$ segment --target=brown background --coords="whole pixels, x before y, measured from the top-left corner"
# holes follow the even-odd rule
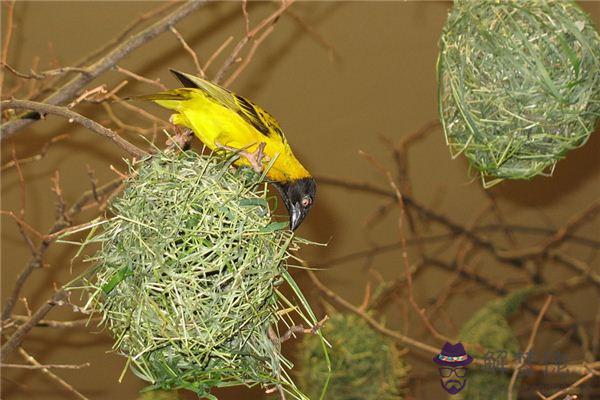
[[[386,187],[385,179],[357,152],[361,149],[376,156],[386,167],[393,168],[387,145],[380,139],[382,135],[397,141],[437,116],[435,64],[438,50],[437,44],[450,2],[301,2],[291,8],[335,49],[336,58],[291,17],[284,15],[232,89],[263,106],[279,119],[296,153],[313,174],[368,181]],[[27,71],[35,57],[40,57],[40,70],[52,67],[52,59],[69,66],[109,40],[138,15],[160,5],[156,2],[18,2],[15,8],[15,30],[8,61],[19,70]],[[26,182],[26,221],[44,233],[55,219],[55,198],[50,189],[50,178],[58,169],[67,202],[89,187],[85,164],[94,168],[101,183],[115,178],[108,165],[124,169],[123,152],[107,141],[52,117],[26,128],[2,146],[3,165],[10,158],[13,144],[19,158],[36,153],[50,136],[71,132],[71,137],[53,147],[43,161],[22,166]],[[600,135],[593,135],[586,146],[569,154],[568,158],[558,164],[554,178],[537,178],[529,182],[508,182],[493,189],[509,222],[557,228],[600,195]],[[91,368],[58,373],[92,399],[132,399],[144,384],[128,371],[122,384],[117,383],[125,359],[107,352],[112,343],[108,335],[92,329],[54,330],[37,328],[24,345],[43,362],[62,363],[92,362]],[[383,202],[379,199],[320,185],[316,205],[299,233],[307,239],[330,243],[327,247],[304,249],[303,256],[327,268],[327,260],[367,247],[370,243],[387,244],[397,239],[395,217],[366,234],[363,221]],[[465,226],[486,204],[479,180],[469,178],[464,158],[452,161],[440,130],[418,144],[409,155],[414,196]],[[202,63],[231,34],[236,44],[244,30],[240,3],[229,3],[208,4],[178,25],[179,30],[197,52]],[[193,73],[193,64],[172,34],[166,33],[127,57],[120,65],[148,77],[158,77],[169,87],[177,86],[167,71],[168,66]],[[55,244],[45,260],[51,267],[35,272],[23,291],[33,309],[50,296],[52,284],[67,282],[73,247]],[[61,399],[70,397],[38,373],[2,370],[2,399]],[[30,256],[12,220],[2,218],[2,300],[16,277]],[[367,276],[361,259],[320,274],[334,290],[357,304],[361,300]],[[480,291],[453,299],[435,325],[448,336],[455,336],[458,328],[492,294]],[[425,304],[435,298],[450,275],[430,269],[420,276],[416,288],[417,300]],[[598,295],[591,289],[581,289],[569,297],[568,305],[576,315],[590,319],[598,312]],[[19,184],[14,169],[2,174],[2,210],[19,209]],[[521,280],[522,276],[483,257],[477,267],[489,277],[503,281]],[[403,273],[399,251],[376,257],[375,266],[385,278]],[[414,389],[415,398],[440,398],[441,390],[436,382]],[[276,8],[272,3],[251,4],[250,13],[253,24]],[[432,373],[428,357],[414,353],[409,358],[416,372]],[[600,25],[600,2],[582,2],[582,7],[591,14],[596,26]],[[120,94],[147,93],[156,89],[147,85],[131,82]],[[599,222],[588,223],[577,234],[598,239]],[[149,124],[116,107],[120,118],[129,124]],[[123,77],[112,71],[93,83],[115,83]],[[546,269],[544,273],[553,280],[572,275],[563,270]],[[52,319],[75,318],[70,311],[64,308],[50,313]],[[398,327],[401,310],[387,312],[390,326]],[[596,256],[585,248],[579,256],[598,268]],[[97,115],[99,106],[87,105],[77,109],[90,117]],[[258,398],[258,392],[239,391],[230,398]],[[524,317],[520,333],[527,335],[532,318]],[[415,326],[403,327],[411,333],[422,332],[415,318]],[[126,138],[140,144],[134,132],[123,132]],[[300,278],[307,295],[315,294],[308,283]],[[166,117],[166,111],[150,106],[146,109]],[[542,346],[554,339],[550,334],[538,344]],[[222,57],[209,72],[209,77],[223,61]],[[85,268],[76,262],[75,273]],[[535,242],[536,237],[526,237],[522,240]],[[582,358],[576,351],[569,357]]]

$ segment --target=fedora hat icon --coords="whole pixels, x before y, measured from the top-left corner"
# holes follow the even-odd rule
[[[459,342],[454,345],[446,342],[443,347],[440,353],[432,359],[434,362],[441,366],[447,366],[452,367],[465,366],[469,364],[473,361],[472,357],[466,353],[464,346]]]

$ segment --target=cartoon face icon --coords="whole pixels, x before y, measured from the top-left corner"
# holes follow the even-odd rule
[[[467,365],[473,361],[473,358],[467,354],[461,342],[457,343],[453,345],[447,342],[443,347],[439,355],[432,359],[438,366],[443,389],[452,395],[456,394],[462,390],[465,386],[467,381]]]

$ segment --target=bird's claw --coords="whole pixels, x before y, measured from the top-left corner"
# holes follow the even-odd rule
[[[263,142],[259,143],[258,148],[253,153],[243,149],[239,149],[228,146],[215,142],[215,143],[218,148],[236,153],[246,158],[255,172],[260,173],[262,172],[263,167],[262,165],[263,161],[269,161],[269,157],[264,153],[264,149],[267,144]]]

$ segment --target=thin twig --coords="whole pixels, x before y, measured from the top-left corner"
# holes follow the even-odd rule
[[[7,169],[15,167],[17,163],[21,165],[31,162],[38,161],[44,158],[47,152],[52,145],[69,137],[69,134],[60,134],[62,135],[55,136],[45,143],[40,152],[32,156],[15,160],[14,159],[4,164],[0,169],[3,173]]]
[[[41,372],[59,385],[77,398],[81,400],[90,400],[78,391],[71,385],[56,375],[48,369],[42,368]],[[22,358],[26,361],[35,366],[41,365],[37,360],[21,347],[20,346],[19,351]]]
[[[211,64],[231,42],[233,40],[233,36],[229,36],[223,43],[210,57],[207,61],[203,68],[204,71],[207,71]]]
[[[161,83],[159,78],[153,80],[142,76],[135,73],[119,66],[120,65],[116,65],[114,68],[119,72],[124,74],[138,81],[150,84],[156,86],[160,89],[162,90],[166,90],[168,89],[165,85]]]
[[[561,244],[569,234],[579,227],[582,224],[591,221],[600,211],[600,198],[597,198],[592,204],[569,219],[566,224],[557,230],[555,234],[544,242],[534,246],[526,248],[502,252],[499,255],[504,258],[510,259],[529,258],[548,253],[551,249],[555,248]]]
[[[397,341],[402,344],[414,347],[430,354],[439,354],[439,348],[428,345],[410,337],[385,327],[375,320],[372,316],[353,305],[330,289],[318,279],[315,273],[309,269],[305,270],[314,285],[319,291],[334,303],[360,317],[364,320],[376,331]],[[584,363],[561,365],[560,370],[554,371],[548,370],[548,366],[543,364],[532,364],[527,366],[530,370],[549,373],[586,375],[590,369],[600,368],[600,361],[592,363]],[[484,359],[474,359],[473,364],[483,367],[487,364]],[[510,362],[505,365],[507,369],[511,370],[516,367],[516,363]],[[308,268],[306,262],[301,263]]]
[[[316,334],[320,330],[321,330],[324,325],[329,318],[326,314],[323,318],[314,325],[308,328],[306,328],[301,324],[290,327],[284,334],[279,337],[275,335],[272,340],[279,343],[282,343],[288,340],[297,334]]]
[[[81,102],[91,97],[99,94],[103,95],[107,93],[106,86],[107,85],[103,84],[91,89],[86,89],[83,93],[70,103],[69,103],[67,107],[69,108],[73,108],[74,107]]]
[[[335,293],[321,282],[311,270],[307,269],[306,271],[310,279],[314,283],[318,290],[335,303],[352,312],[362,318],[377,331],[387,336],[391,337],[400,342],[422,350],[431,354],[435,354],[440,350],[437,348],[426,344],[392,330],[386,328],[381,325],[368,314],[362,311]]]
[[[288,8],[293,4],[295,0],[282,0],[281,5],[276,11],[261,21],[240,40],[230,55],[225,61],[213,79],[214,82],[218,84],[223,80],[227,72],[233,64],[240,61],[239,56],[240,53],[250,40],[266,27],[276,21],[285,11]]]
[[[148,153],[140,149],[118,135],[113,131],[104,127],[96,122],[77,113],[65,107],[56,106],[48,104],[24,100],[7,100],[1,102],[0,105],[3,108],[25,109],[35,111],[41,114],[52,114],[66,118],[70,122],[74,122],[86,128],[107,138],[132,155],[138,158],[148,157]]]
[[[76,65],[80,67],[84,65],[106,51],[111,47],[116,46],[124,41],[123,40],[135,30],[139,25],[148,20],[164,13],[165,12],[179,2],[175,0],[171,0],[148,12],[141,14],[137,19],[133,21],[127,26],[112,40],[106,43],[100,48],[88,55],[86,55],[84,59],[77,62]]]
[[[2,346],[0,350],[0,362],[2,362],[20,346],[22,341],[32,328],[38,324],[56,304],[61,302],[67,298],[67,291],[63,288],[56,292],[49,301],[45,302],[31,317],[31,318],[17,329],[12,335]]]
[[[3,6],[5,3],[7,8],[6,23],[6,33],[4,39],[4,43],[2,48],[1,59],[2,64],[6,65],[8,59],[8,55],[13,32],[13,26],[14,8],[16,0],[11,1],[3,2]],[[0,71],[0,90],[3,91],[4,77],[4,71]]]
[[[51,95],[42,101],[53,106],[71,101],[75,98],[82,88],[101,74],[111,68],[130,53],[159,35],[206,3],[206,0],[193,0],[185,3],[169,14],[154,24],[129,38],[121,43],[105,56],[86,68],[87,73],[78,75],[58,89]],[[22,128],[35,121],[27,118],[21,118],[13,120],[2,125],[0,133],[0,142],[13,135]]]
[[[40,80],[45,79],[49,77],[53,77],[62,75],[68,73],[87,73],[87,70],[85,68],[73,67],[62,67],[44,71],[36,72],[32,68],[28,74],[20,72],[8,64],[4,63],[3,62],[2,67],[8,70],[16,76],[23,79]]]
[[[330,60],[333,62],[341,58],[337,50],[334,45],[327,40],[301,17],[301,16],[292,10],[288,10],[287,14],[307,33],[314,39],[324,48],[327,50],[330,56]]]
[[[429,320],[426,314],[426,310],[418,305],[414,297],[413,283],[410,263],[408,257],[408,247],[406,237],[404,233],[404,228],[405,210],[403,197],[390,172],[381,166],[373,157],[363,151],[359,152],[368,159],[387,179],[390,186],[394,192],[398,207],[400,212],[397,221],[397,229],[401,245],[401,253],[404,267],[404,271],[407,284],[408,300],[411,305],[421,319],[426,328],[430,331],[433,336],[445,342],[452,342],[452,340],[438,331]]]
[[[527,355],[531,350],[533,346],[538,330],[543,319],[544,315],[548,309],[552,301],[552,296],[548,296],[533,326],[531,334],[524,352],[524,356],[519,360],[512,374],[508,388],[508,400],[512,400],[514,387],[519,373],[525,363]]]
[[[205,73],[201,66],[196,53],[189,45],[175,27],[171,26],[170,30],[176,37],[186,52],[191,56],[195,66],[197,73],[201,78],[205,78]]]
[[[547,400],[553,400],[557,399],[561,396],[566,394],[599,374],[597,372],[593,371],[584,376],[566,388],[559,391],[548,397],[544,396],[541,392],[538,391],[536,392],[540,399]]]
[[[247,55],[243,60],[239,66],[230,76],[225,83],[225,87],[231,85],[233,82],[249,64],[252,60],[257,49],[264,40],[268,36],[272,33],[274,29],[274,25],[271,25],[254,41]]]
[[[73,328],[78,327],[82,327],[86,326],[91,323],[100,321],[102,317],[97,317],[93,318],[88,318],[76,320],[68,321],[45,320],[43,319],[39,321],[36,325],[36,327],[43,327],[61,329]],[[11,320],[19,322],[26,322],[32,316],[18,315],[12,315]]]
[[[46,364],[34,365],[18,364],[0,363],[0,368],[28,369],[30,370],[43,369],[80,369],[91,366],[89,362],[82,364],[75,365],[67,364]]]
[[[45,237],[39,245],[35,253],[18,276],[10,294],[4,303],[1,316],[2,321],[7,320],[11,315],[22,288],[32,272],[42,264],[42,260],[44,255],[53,241]],[[71,218],[80,213],[85,206],[95,201],[93,191],[88,191],[83,194],[70,208],[67,215]],[[97,195],[104,196],[108,199],[113,192],[121,186],[121,180],[114,180],[97,189]],[[48,236],[67,227],[66,221],[56,221],[48,232]],[[104,201],[99,208],[100,210]]]
[[[118,102],[115,104],[117,104],[146,118],[160,125],[160,126],[167,127],[172,125],[168,122],[155,116],[144,110],[125,101],[118,97],[114,95],[110,97]]]

